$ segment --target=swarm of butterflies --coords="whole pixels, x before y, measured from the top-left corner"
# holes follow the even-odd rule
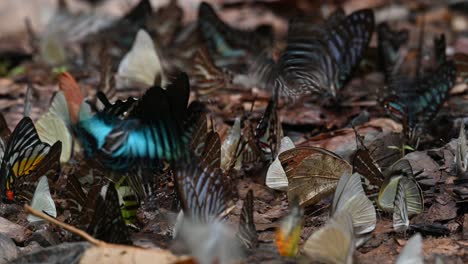
[[[111,243],[132,244],[132,233],[139,231],[138,212],[168,209],[179,214],[172,224],[170,238],[185,245],[183,254],[193,255],[198,263],[239,263],[261,248],[254,217],[255,194],[250,189],[243,200],[237,231],[227,219],[235,209],[240,196],[236,187],[240,179],[253,173],[266,175],[262,183],[277,194],[286,196],[290,211],[277,224],[272,254],[288,260],[310,263],[355,263],[354,252],[371,238],[379,217],[392,219],[394,233],[405,234],[419,229],[411,225],[411,218],[424,212],[425,197],[417,177],[422,171],[415,171],[404,153],[413,150],[449,96],[459,77],[466,82],[468,60],[465,54],[447,56],[444,34],[434,38],[434,66],[417,76],[407,76],[401,69],[401,49],[408,41],[408,30],[396,30],[385,23],[376,25],[373,10],[364,8],[347,14],[340,8],[318,23],[303,17],[290,20],[285,47],[274,56],[273,50],[275,42],[271,25],[263,25],[251,30],[241,30],[224,22],[210,4],[202,2],[198,10],[198,19],[193,27],[183,28],[181,22],[182,10],[174,0],[152,14],[150,1],[142,0],[127,16],[117,21],[73,14],[75,20],[65,19],[62,11],[51,20],[48,32],[37,39],[37,54],[48,65],[58,65],[70,59],[62,44],[84,33],[59,27],[87,28],[90,41],[113,30],[122,30],[119,39],[103,38],[104,46],[93,59],[98,59],[100,80],[96,88],[85,95],[76,78],[66,70],[58,75],[59,90],[51,99],[50,107],[34,123],[30,116],[33,85],[28,86],[24,108],[24,116],[11,132],[4,117],[0,114],[0,193],[3,203],[26,203],[54,218],[66,212],[65,221],[85,230],[94,237]],[[387,115],[403,125],[402,134],[388,134],[367,144],[355,129],[356,150],[349,161],[324,148],[298,145],[284,133],[279,113],[280,104],[293,103],[309,95],[330,99],[339,107],[343,89],[355,75],[366,55],[373,34],[377,37],[378,69],[385,77],[385,86],[378,93],[378,102]],[[265,89],[270,96],[266,109],[257,123],[247,111],[235,118],[222,140],[209,106],[214,93],[232,90],[239,75],[247,77],[256,86]],[[468,196],[466,192],[468,155],[465,128],[461,123],[454,163],[457,168],[460,204],[466,206]],[[302,237],[307,209],[328,198],[329,219],[308,237]],[[418,233],[408,240],[395,263],[423,263],[422,236]],[[116,68],[106,48],[115,45],[126,51]],[[30,215],[26,218],[32,224],[43,224],[43,219]],[[141,94],[124,99],[121,94]]]

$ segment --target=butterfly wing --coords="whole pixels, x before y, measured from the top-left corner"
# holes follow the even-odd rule
[[[48,182],[48,178],[45,176],[41,176],[38,183],[31,202],[31,207],[36,210],[40,212],[44,212],[50,216],[55,217],[58,215],[56,209],[55,204],[51,196],[49,187]],[[36,222],[44,220],[32,215],[28,215],[27,220],[30,222]]]
[[[219,169],[203,168],[200,162],[194,160],[176,173],[176,183],[179,196],[185,215],[193,219],[191,221],[205,222],[209,222],[223,213],[226,209],[226,189],[224,185],[221,172]]]
[[[249,190],[245,199],[242,209],[239,222],[239,228],[237,236],[241,242],[246,248],[251,249],[256,248],[258,244],[258,235],[255,226],[254,222],[253,209],[253,191]]]
[[[6,148],[2,162],[0,174],[0,178],[2,191],[1,193],[3,199],[14,200],[15,192],[14,185],[17,178],[31,174],[34,170],[46,156],[49,151],[50,147],[48,144],[41,142],[32,121],[29,117],[24,117],[17,126],[13,132],[10,140]]]
[[[316,203],[324,197],[332,193],[336,186],[341,176],[347,173],[351,174],[352,167],[348,163],[334,153],[324,149],[312,147],[300,147],[281,153],[279,158],[288,178],[289,183],[288,190],[288,198],[291,199],[296,196],[298,197],[301,205],[304,206]]]
[[[110,183],[102,188],[101,195],[99,195],[96,203],[96,207],[94,216],[88,228],[88,233],[94,237],[110,243],[125,244],[132,244],[126,225],[121,213],[118,196],[114,183]]]

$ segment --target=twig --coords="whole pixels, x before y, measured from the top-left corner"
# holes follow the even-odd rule
[[[45,220],[49,222],[59,226],[64,229],[72,233],[81,237],[95,246],[105,246],[108,244],[105,242],[97,239],[93,237],[84,231],[77,228],[68,224],[62,222],[42,212],[40,212],[34,209],[30,206],[26,204],[24,207],[26,211],[27,212],[35,216]]]

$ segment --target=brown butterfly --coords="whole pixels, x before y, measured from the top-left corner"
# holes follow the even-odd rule
[[[239,222],[239,227],[237,235],[242,244],[247,248],[250,249],[256,248],[258,244],[258,235],[255,227],[253,213],[253,191],[249,190],[245,199],[242,209]]]
[[[279,159],[288,179],[288,199],[290,200],[297,196],[301,206],[305,206],[316,203],[325,197],[333,193],[341,176],[345,174],[351,174],[352,168],[350,164],[334,153],[322,148],[309,147],[297,147],[279,154]]]

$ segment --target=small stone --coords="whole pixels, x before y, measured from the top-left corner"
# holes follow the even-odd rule
[[[12,260],[16,258],[18,254],[18,250],[14,242],[8,237],[2,234],[0,234],[0,264],[8,263]]]
[[[30,231],[24,227],[14,223],[4,218],[0,217],[0,234],[3,234],[8,237],[14,240],[16,243],[21,244],[31,235],[31,231]]]

